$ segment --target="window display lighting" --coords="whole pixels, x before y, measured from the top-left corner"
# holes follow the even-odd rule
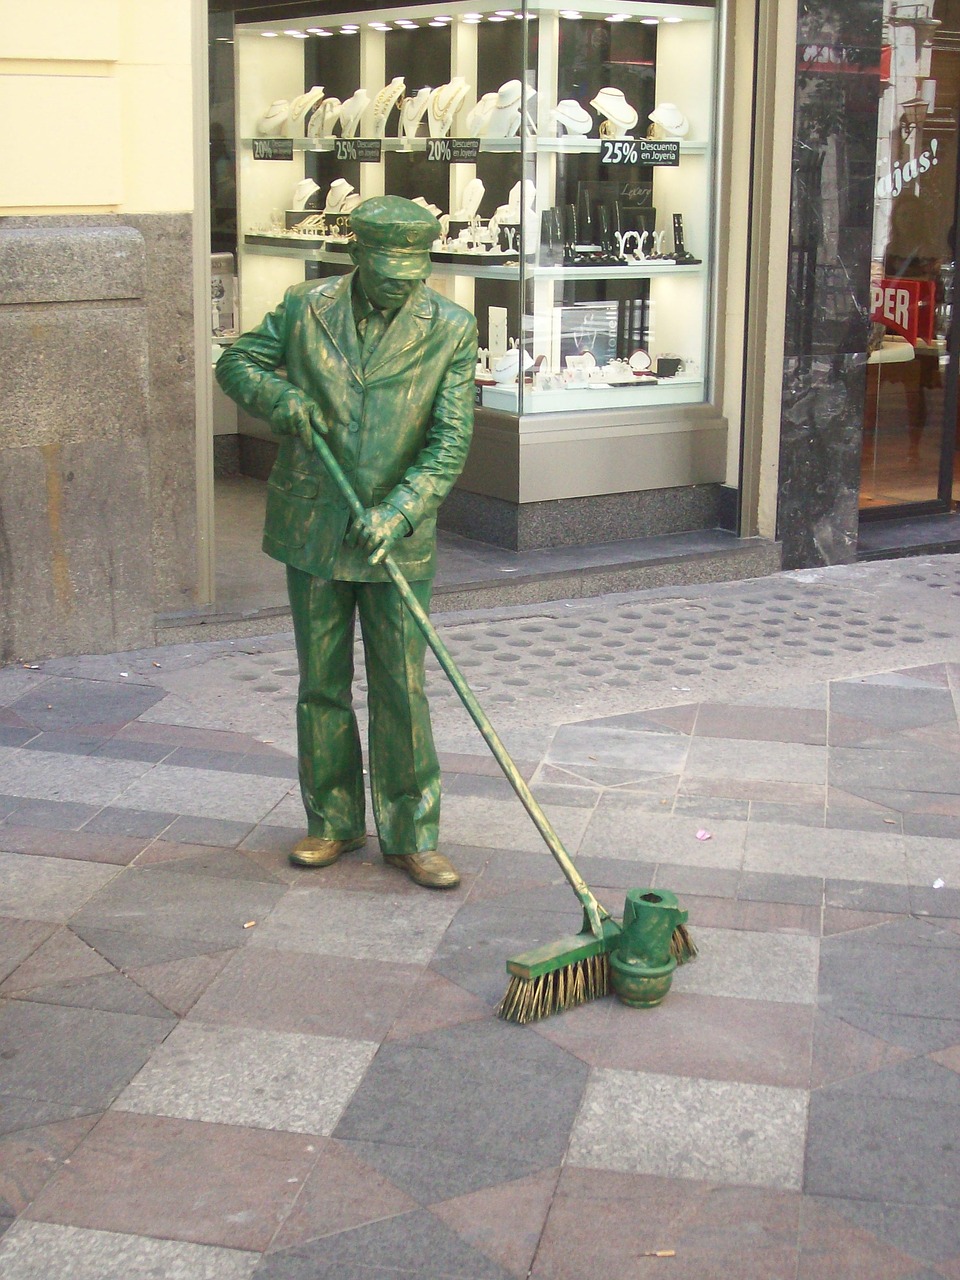
[[[333,32],[329,30],[321,28],[308,28],[308,33],[321,37],[328,37],[332,36]]]
[[[655,17],[641,17],[640,20],[641,24],[648,25],[659,25],[659,19]]]
[[[567,10],[563,10],[558,12],[560,17],[569,20],[578,20],[582,19],[582,15],[579,11]]]
[[[605,20],[612,23],[617,23],[627,21],[629,20],[629,15],[623,14],[611,14]]]
[[[269,31],[265,31],[260,33],[263,37],[268,38],[275,38],[280,34],[277,32]]]
[[[306,32],[294,29],[285,29],[284,34],[291,37],[301,39],[307,39],[308,37]]]
[[[494,23],[501,23],[506,21],[506,18],[495,14],[496,15],[491,15],[488,19],[489,22]]]

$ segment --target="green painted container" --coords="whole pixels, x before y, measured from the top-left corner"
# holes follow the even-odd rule
[[[628,1006],[640,1008],[656,1006],[663,1000],[670,988],[677,960],[671,952],[671,943],[675,929],[687,921],[688,912],[680,908],[675,894],[665,890],[635,889],[628,892],[624,908],[623,926],[616,949],[610,953],[611,984],[617,997]]]

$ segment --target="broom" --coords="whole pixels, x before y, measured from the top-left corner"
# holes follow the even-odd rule
[[[609,953],[615,948],[622,928],[590,891],[440,637],[393,558],[382,549],[370,556],[370,563],[382,565],[512,787],[546,843],[583,908],[582,932],[509,959],[506,968],[512,978],[496,1013],[504,1019],[522,1024],[609,994]],[[354,517],[362,517],[365,510],[325,440],[313,430],[314,447]],[[697,953],[684,925],[674,931],[670,949],[680,964]]]

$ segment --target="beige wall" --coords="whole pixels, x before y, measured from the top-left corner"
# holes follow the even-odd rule
[[[120,213],[125,214],[185,212],[194,208],[192,30],[192,0],[0,0],[0,191],[0,214]]]

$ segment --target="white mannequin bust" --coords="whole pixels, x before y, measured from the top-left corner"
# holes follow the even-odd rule
[[[332,137],[334,128],[339,118],[342,106],[341,100],[336,97],[327,97],[323,101],[310,118],[307,128],[307,136],[314,139],[323,139]]]
[[[405,84],[403,76],[397,76],[376,95],[373,105],[372,137],[384,138],[388,119],[396,104],[405,92]]]
[[[639,112],[626,101],[622,91],[611,86],[600,89],[590,104],[605,119],[601,126],[601,136],[616,138],[628,138],[639,120]]]
[[[434,90],[430,86],[424,86],[414,95],[406,98],[401,106],[398,130],[398,135],[413,139],[417,134],[419,126]]]
[[[435,89],[430,96],[427,109],[428,124],[431,137],[444,137],[450,134],[454,118],[469,90],[469,86],[463,77],[455,76],[450,82]]]
[[[341,137],[352,138],[356,136],[360,122],[370,103],[369,93],[364,88],[358,88],[353,95],[342,104],[339,117]]]

